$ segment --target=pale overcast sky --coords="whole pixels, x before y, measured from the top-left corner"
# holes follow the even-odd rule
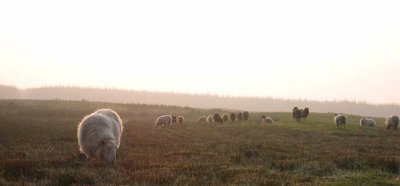
[[[145,1],[0,1],[0,84],[14,85],[20,88],[59,85],[70,85],[100,87],[111,87],[127,89],[221,94],[225,95],[268,96],[286,98],[304,98],[312,100],[363,100],[373,103],[400,103],[400,1],[350,1],[297,1],[237,1],[233,0],[223,1],[214,0],[190,1]]]

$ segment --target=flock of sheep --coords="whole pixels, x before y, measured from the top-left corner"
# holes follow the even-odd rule
[[[184,117],[182,116],[168,115],[165,115],[161,116],[156,119],[155,126],[161,126],[166,125],[164,126],[169,126],[175,123],[183,124],[184,122]]]
[[[100,109],[86,116],[85,116],[78,126],[77,136],[79,147],[81,152],[86,155],[87,159],[98,158],[110,163],[114,162],[116,158],[116,152],[120,145],[120,141],[123,130],[123,125],[120,116],[114,111],[110,109]],[[197,121],[200,122],[217,122],[221,123],[230,121],[232,122],[249,120],[250,114],[246,111],[238,113],[226,113],[221,116],[220,114],[216,113],[212,115],[199,117]],[[168,126],[177,123],[183,124],[185,120],[183,116],[163,115],[156,119],[155,126],[160,126],[164,125]],[[295,122],[300,122],[306,120],[309,114],[309,108],[301,109],[294,107],[292,111],[292,117]],[[390,116],[386,118],[385,124],[387,129],[392,129],[397,130],[400,120],[398,116]],[[345,128],[347,117],[345,114],[335,114],[334,121],[338,128]],[[360,119],[360,126],[376,126],[376,121],[371,118],[364,117]],[[263,115],[261,118],[263,123],[273,123],[273,119],[267,115]]]
[[[399,124],[399,117],[397,116],[392,115],[388,117],[387,117],[385,121],[386,128],[388,129],[392,129],[397,130],[397,128]],[[335,114],[334,121],[338,128],[345,128],[346,123],[347,121],[347,116],[344,114]],[[375,126],[377,123],[374,119],[366,117],[362,117],[360,120],[360,126]]]
[[[295,122],[301,122],[301,120],[306,120],[309,114],[309,108],[301,109],[297,108],[299,107],[294,107],[292,110],[292,118],[293,118]]]
[[[292,117],[294,122],[298,122],[305,121],[307,118],[309,114],[309,108],[301,109],[297,108],[299,107],[294,107],[292,110]],[[392,129],[396,130],[400,120],[398,116],[390,115],[392,116],[387,117],[385,123],[387,129]],[[337,126],[339,128],[345,128],[345,127],[347,120],[347,115],[341,113],[339,114],[335,114],[334,117],[334,122]],[[374,119],[366,117],[362,117],[360,120],[360,126],[375,126],[377,123]]]
[[[243,111],[245,112],[240,112],[236,114],[237,113],[233,113],[227,114],[229,113],[225,113],[221,116],[219,113],[215,113],[212,115],[204,116],[200,116],[197,121],[200,122],[206,122],[210,123],[215,122],[221,123],[231,121],[231,122],[235,122],[237,118],[238,121],[244,121],[248,120],[250,115],[248,111]]]

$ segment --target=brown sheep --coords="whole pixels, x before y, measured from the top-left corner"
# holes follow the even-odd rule
[[[236,114],[235,113],[231,113],[230,115],[230,119],[233,123],[236,119]]]
[[[345,128],[346,123],[347,119],[347,116],[344,114],[335,114],[334,121],[338,128],[343,128],[341,127]]]
[[[227,113],[223,114],[222,117],[224,122],[228,122],[229,121],[229,117]]]
[[[305,121],[307,118],[309,114],[309,108],[305,108],[302,112],[301,114],[301,118]]]
[[[171,115],[172,119],[172,124],[177,122],[177,116],[173,115]]]
[[[224,121],[220,114],[216,113],[213,115],[213,118],[216,123],[217,122],[223,123]]]
[[[179,124],[183,124],[184,122],[184,117],[182,116],[178,116],[178,118],[177,119]]]
[[[244,111],[242,115],[243,116],[243,120],[249,120],[249,112],[248,111]]]
[[[297,108],[299,107],[294,107],[292,111],[292,117],[295,122],[301,122],[301,115],[302,113],[300,109]]]

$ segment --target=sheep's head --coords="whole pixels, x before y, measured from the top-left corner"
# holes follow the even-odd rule
[[[155,125],[156,127],[160,125],[160,122],[158,118],[155,122]]]
[[[102,159],[104,159],[108,163],[112,163],[114,162],[116,158],[117,144],[114,139],[103,139],[102,142],[102,155],[101,153]]]

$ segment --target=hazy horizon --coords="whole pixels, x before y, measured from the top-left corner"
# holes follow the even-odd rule
[[[210,109],[246,110],[253,112],[286,112],[291,111],[294,106],[302,108],[306,107],[310,108],[311,112],[330,113],[342,113],[353,114],[363,116],[374,116],[385,117],[393,114],[398,115],[400,108],[400,104],[372,104],[365,102],[359,102],[347,100],[325,101],[290,99],[286,99],[270,97],[245,97],[227,96],[204,94],[192,94],[172,92],[157,92],[130,90],[112,89],[105,89],[82,87],[46,87],[26,89],[18,89],[15,87],[0,85],[0,100],[49,100],[57,102],[61,100],[74,101],[90,101],[108,103],[141,104],[154,105],[163,105]]]
[[[52,1],[11,1],[0,3],[0,84],[11,85],[20,88],[32,88],[46,86],[56,86],[105,87],[129,90],[137,90],[239,96],[269,97],[289,99],[305,99],[319,101],[345,100],[364,101],[374,104],[400,104],[400,87],[396,84],[400,77],[400,5],[399,1],[338,1],[332,2],[310,1],[284,1],[274,2],[254,1],[250,2],[238,1],[206,1],[198,2],[176,1],[115,2],[81,1],[56,2]]]
[[[356,103],[379,106],[380,105],[395,105],[400,106],[400,103],[375,103],[364,100],[358,100],[342,99],[322,100],[302,98],[279,97],[271,96],[261,96],[233,95],[213,93],[201,92],[194,93],[190,92],[171,91],[165,90],[156,90],[134,89],[129,89],[114,87],[104,87],[88,86],[66,85],[48,85],[33,87],[28,87],[22,88],[12,85],[0,84],[0,88],[3,87],[8,87],[15,88],[20,91],[26,91],[38,89],[57,88],[55,89],[61,88],[86,89],[103,90],[107,90],[133,92],[159,93],[161,94],[165,93],[167,94],[188,95],[209,96],[222,98],[226,97],[227,98],[247,98],[264,99],[287,100],[293,101],[316,102],[327,102],[331,103],[340,102]]]

